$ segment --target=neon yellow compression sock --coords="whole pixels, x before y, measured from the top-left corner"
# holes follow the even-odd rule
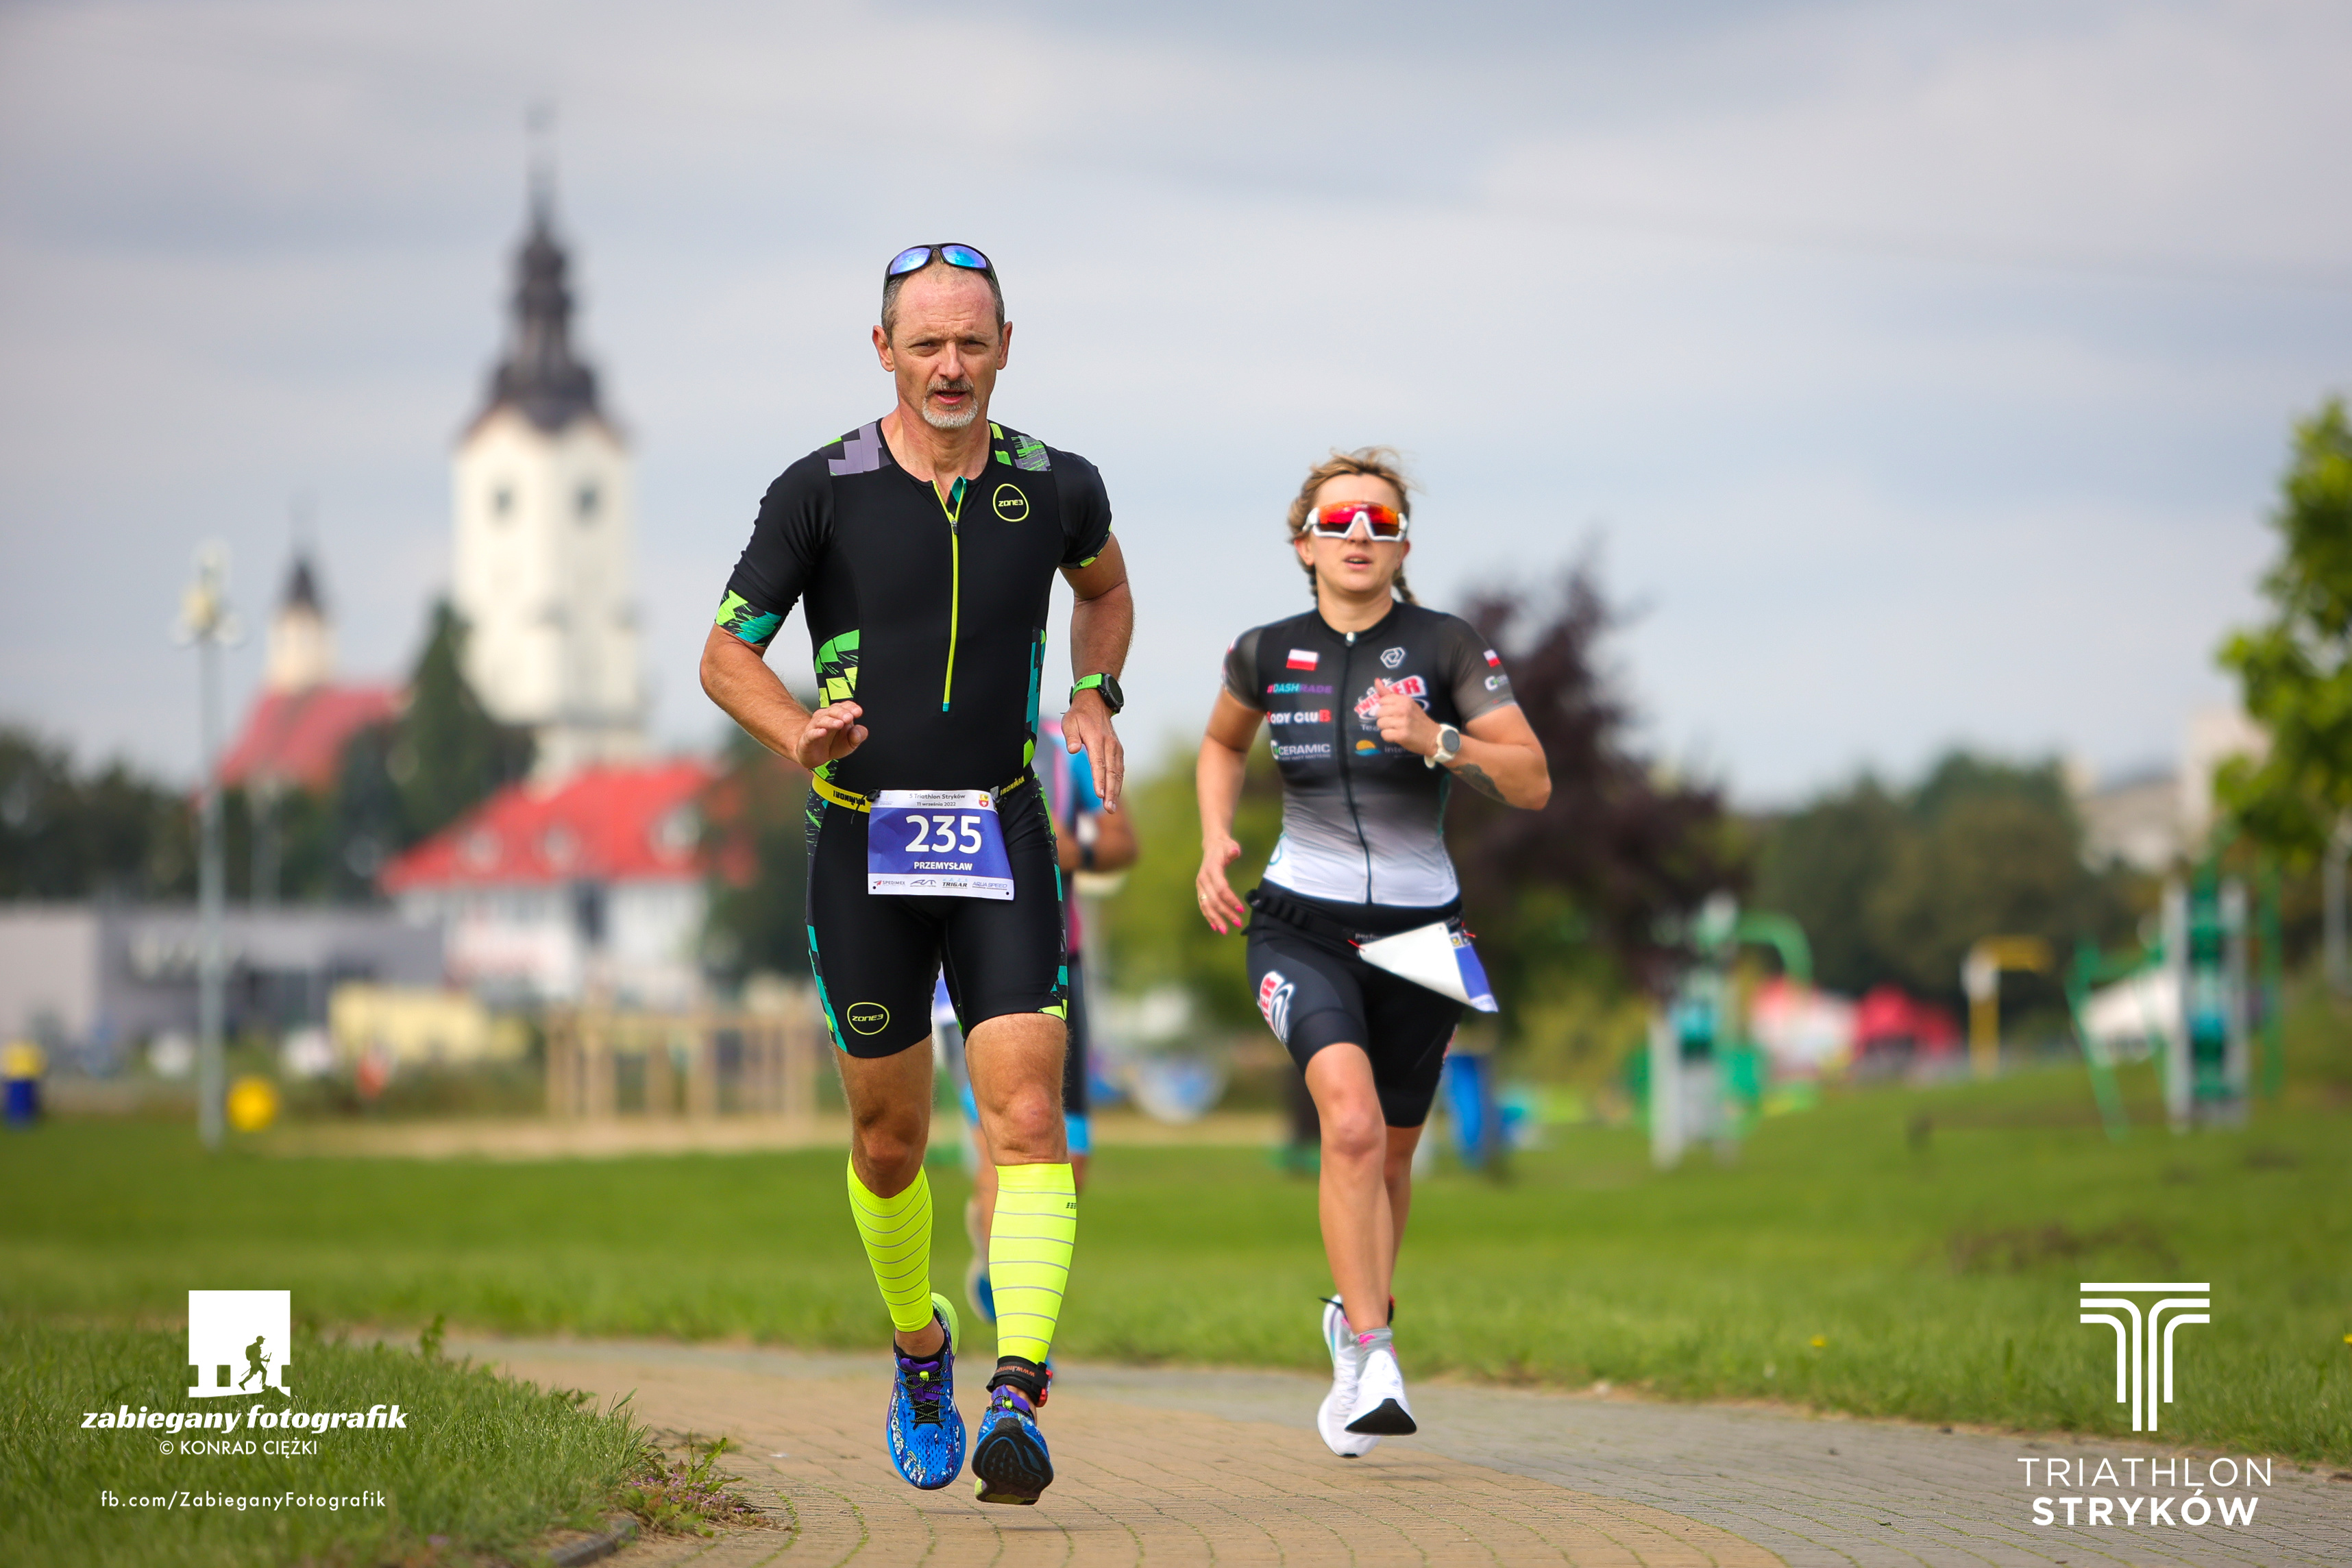
[[[991,1279],[997,1315],[999,1357],[1016,1357],[1041,1363],[1047,1358],[1062,1303],[1076,1234],[1076,1195],[1072,1165],[1066,1163],[998,1166],[998,1197],[989,1244]]]
[[[853,1215],[895,1328],[901,1332],[913,1332],[932,1321],[929,1266],[932,1235],[932,1200],[926,1173],[919,1170],[912,1184],[887,1199],[873,1193],[861,1182],[852,1163],[847,1173],[847,1191]]]

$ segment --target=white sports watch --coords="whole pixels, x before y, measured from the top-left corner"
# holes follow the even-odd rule
[[[1437,750],[1424,759],[1424,767],[1434,768],[1450,764],[1458,752],[1463,739],[1459,728],[1450,724],[1440,724]]]

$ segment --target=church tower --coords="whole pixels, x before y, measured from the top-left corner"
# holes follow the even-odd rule
[[[287,586],[268,630],[263,683],[268,692],[299,693],[328,685],[335,675],[335,643],[317,584],[316,573],[307,552],[298,547],[290,566]]]
[[[596,376],[572,350],[567,255],[553,235],[550,181],[534,178],[528,233],[517,257],[509,343],[490,378],[486,404],[462,437],[455,460],[455,607],[469,628],[464,662],[467,678],[492,716],[536,732],[538,777],[557,779],[589,763],[632,760],[644,752],[645,697],[632,588],[634,515],[631,464],[621,436],[600,405]]]

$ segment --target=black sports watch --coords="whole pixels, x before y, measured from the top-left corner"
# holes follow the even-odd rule
[[[1069,696],[1073,700],[1080,691],[1091,689],[1097,691],[1111,714],[1116,715],[1122,711],[1124,705],[1124,695],[1116,677],[1107,672],[1100,672],[1084,677],[1071,686]]]

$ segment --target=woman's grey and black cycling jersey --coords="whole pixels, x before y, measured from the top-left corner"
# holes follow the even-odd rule
[[[1459,911],[1458,880],[1442,838],[1450,773],[1379,735],[1381,681],[1413,699],[1438,722],[1460,725],[1515,700],[1501,658],[1460,618],[1400,603],[1370,630],[1341,635],[1313,612],[1245,632],[1226,656],[1225,688],[1237,700],[1265,713],[1285,791],[1284,831],[1253,902],[1247,945],[1251,978],[1260,1012],[1303,1071],[1318,1050],[1344,1041],[1368,1055],[1386,1123],[1402,1129],[1425,1121],[1461,1004],[1366,963],[1356,950],[1361,940],[1451,918]]]
[[[983,475],[954,483],[948,498],[899,466],[874,423],[796,461],[770,488],[716,617],[720,628],[763,653],[796,601],[805,606],[821,703],[855,699],[870,736],[855,752],[820,768],[809,804],[808,931],[813,972],[834,1042],[852,1056],[881,1057],[928,1040],[934,978],[942,973],[965,1026],[1021,1011],[1066,1016],[1062,894],[1052,826],[1031,772],[1046,647],[1046,619],[1055,571],[1087,565],[1107,548],[1112,518],[1100,475],[1087,459],[994,425]],[[1001,790],[998,812],[1017,895],[1012,902],[868,893],[864,801],[883,789]]]
[[[1500,658],[1466,622],[1450,615],[1400,603],[1373,628],[1351,635],[1336,632],[1315,611],[1244,632],[1226,656],[1223,685],[1236,700],[1265,713],[1285,791],[1283,831],[1265,880],[1309,898],[1396,906],[1439,906],[1458,897],[1457,877],[1443,842],[1443,819],[1451,774],[1379,735],[1379,681],[1413,699],[1439,723],[1460,725],[1516,700]]]

